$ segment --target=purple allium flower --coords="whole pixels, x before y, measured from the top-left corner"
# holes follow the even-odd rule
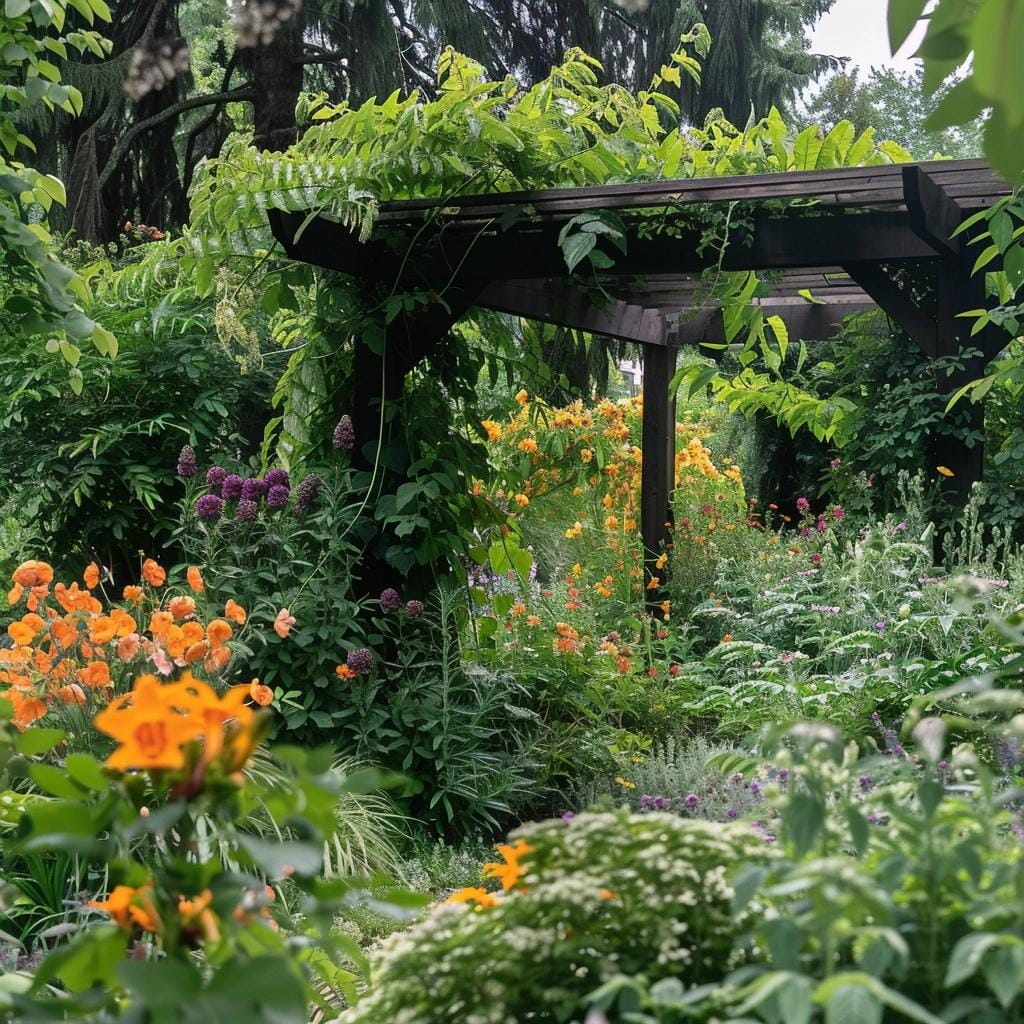
[[[180,451],[177,463],[176,471],[178,476],[184,479],[189,479],[196,476],[198,470],[196,458],[196,454],[192,446],[186,444]]]
[[[800,532],[802,538],[807,539],[811,537],[811,528],[804,526],[806,527],[802,527]]]
[[[801,496],[796,499],[796,507],[798,512],[805,514],[810,510],[810,501],[805,497]]]
[[[895,525],[895,530],[899,532],[904,532],[907,528],[907,522],[901,522]]]
[[[757,779],[753,779],[749,784],[749,789],[752,795],[758,798],[761,794],[761,787],[760,783]]]
[[[874,787],[873,779],[867,775],[862,775],[859,779],[859,783],[860,787],[863,792],[870,792]]]
[[[243,481],[241,477],[236,474],[229,474],[225,476],[221,485],[221,495],[226,500],[231,500],[240,498],[242,494]]]
[[[386,614],[390,614],[397,611],[401,606],[401,599],[397,591],[393,588],[389,587],[382,591],[379,598],[382,612]]]
[[[648,794],[643,794],[640,798],[640,805],[642,810],[646,810],[650,808],[653,802],[653,798]]]
[[[375,661],[373,654],[369,649],[364,647],[353,650],[347,655],[346,662],[347,666],[352,670],[358,672],[368,672],[372,671]]]
[[[845,515],[844,511],[841,506],[838,505],[833,508],[832,513],[833,519],[837,521],[841,520]]]
[[[575,817],[574,812],[570,811],[565,811],[562,816],[562,820],[566,822],[571,822]]]
[[[881,721],[881,717],[879,712],[875,711],[871,715],[872,720],[877,723]]]
[[[822,558],[821,553],[816,552],[811,555],[811,560],[814,565],[820,565]]]
[[[251,501],[258,502],[267,495],[269,489],[264,480],[255,477],[246,479],[243,483],[241,494],[242,498]]]
[[[741,785],[744,781],[744,775],[740,772],[734,772],[730,777],[730,782],[736,785]]]
[[[822,513],[817,517],[816,526],[818,533],[823,533],[826,531],[827,527],[825,516]]]
[[[406,617],[413,619],[420,617],[425,609],[422,602],[414,599],[407,602],[404,610]]]
[[[778,774],[778,780],[780,784],[784,786],[788,784],[789,774],[789,769],[781,769]]]
[[[259,511],[259,506],[257,502],[244,498],[239,501],[236,511],[236,518],[246,520],[256,519]]]
[[[321,484],[321,478],[316,474],[309,474],[301,481],[296,489],[296,510],[300,515],[306,512],[318,496]]]
[[[874,624],[875,629],[880,632],[885,631],[886,627],[886,621],[879,621]]]
[[[938,763],[937,767],[941,771],[946,771],[949,767],[949,761],[943,760]]]
[[[683,800],[688,809],[694,809],[700,805],[700,799],[695,793],[689,793]]]
[[[659,796],[654,799],[653,803],[654,809],[660,811],[666,809],[670,803],[664,796]]]
[[[219,519],[223,513],[224,507],[224,503],[222,499],[216,495],[212,494],[204,494],[198,500],[196,504],[196,512],[199,518],[206,521],[213,521]]]
[[[725,816],[727,820],[735,820],[737,816],[737,810],[731,807],[726,809]]]
[[[288,486],[279,484],[270,487],[267,496],[267,503],[269,508],[276,510],[280,510],[286,508],[291,492]]]
[[[219,466],[213,466],[208,471],[206,477],[207,484],[213,487],[220,487],[227,475],[226,470]]]
[[[278,486],[290,487],[290,480],[288,472],[282,468],[271,468],[265,475],[264,479],[269,489]]]
[[[353,424],[349,415],[343,415],[340,419],[333,433],[332,441],[333,447],[337,450],[351,451],[354,447],[355,439]]]

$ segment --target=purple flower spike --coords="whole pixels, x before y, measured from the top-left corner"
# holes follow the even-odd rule
[[[690,809],[694,809],[698,807],[700,803],[700,799],[695,793],[688,793],[684,800],[685,805]]]
[[[355,441],[354,427],[351,418],[347,415],[343,415],[340,419],[333,433],[332,441],[333,447],[337,450],[351,451],[354,447]]]
[[[418,618],[423,614],[424,606],[422,602],[417,600],[410,600],[405,607],[405,614],[407,618],[414,619]]]
[[[176,469],[178,476],[184,479],[189,479],[196,476],[198,470],[195,450],[189,444],[182,447],[179,455]]]
[[[224,479],[221,486],[221,495],[226,500],[234,500],[241,497],[243,484],[241,477],[235,474],[229,474]]]
[[[265,474],[264,479],[268,487],[271,488],[278,486],[290,487],[290,479],[287,470],[280,468],[273,468]]]
[[[236,518],[244,520],[248,520],[255,519],[258,515],[259,511],[259,507],[257,503],[248,499],[242,498],[238,504],[236,512]]]
[[[387,588],[381,592],[379,597],[382,613],[389,614],[396,612],[401,606],[401,599],[397,591],[393,588]]]
[[[205,521],[214,521],[220,518],[223,513],[224,507],[224,503],[222,499],[216,495],[212,494],[204,494],[198,500],[196,504],[196,512],[199,518]]]
[[[243,499],[251,501],[258,502],[267,495],[269,489],[264,480],[257,478],[248,478],[243,482],[241,495]]]
[[[296,512],[300,515],[304,515],[312,505],[319,494],[321,483],[320,477],[315,474],[309,474],[301,481],[296,489]]]
[[[206,477],[206,481],[209,486],[218,487],[222,485],[227,475],[226,470],[219,466],[213,466],[208,471]]]
[[[270,487],[267,497],[267,503],[269,508],[276,510],[281,510],[287,507],[291,491],[289,487],[284,485],[275,485]]]

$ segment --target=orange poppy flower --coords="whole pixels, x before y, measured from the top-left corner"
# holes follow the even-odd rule
[[[204,669],[211,674],[217,673],[223,670],[231,660],[232,654],[231,650],[226,646],[222,646],[216,649],[211,650],[204,661]]]
[[[86,568],[83,574],[83,580],[87,588],[92,589],[96,588],[99,584],[100,580],[100,568],[94,560]]]
[[[140,649],[140,639],[137,634],[133,633],[119,639],[117,647],[117,654],[120,660],[125,661],[130,661],[137,655]]]
[[[18,603],[21,599],[24,593],[24,587],[20,584],[15,584],[13,588],[8,593],[8,603],[12,606]]]
[[[336,666],[335,673],[343,680],[350,680],[357,677],[358,673],[346,664]]]
[[[190,566],[187,571],[187,580],[190,586],[195,592],[200,593],[204,592],[205,588],[203,579],[199,569],[195,566]]]
[[[141,600],[143,596],[143,590],[140,586],[134,585],[126,585],[123,590],[123,596],[124,600],[132,602],[137,602]]]
[[[115,607],[111,609],[109,614],[115,625],[117,637],[125,637],[137,631],[137,624],[135,619],[121,608]]]
[[[45,702],[30,692],[17,688],[12,688],[3,695],[13,705],[13,716],[12,720],[16,728],[23,731],[35,721],[44,716],[48,710]]]
[[[190,646],[203,640],[205,635],[205,630],[202,624],[196,620],[192,620],[183,624],[180,628],[186,646]]]
[[[224,615],[233,621],[238,625],[242,625],[246,622],[247,616],[246,610],[233,599],[228,599],[225,605]]]
[[[109,668],[106,662],[94,661],[77,671],[78,676],[81,682],[93,689],[99,689],[111,685],[111,678]]]
[[[114,638],[117,632],[117,624],[110,616],[101,616],[89,621],[88,625],[90,638],[93,643],[98,644],[105,644]]]
[[[183,657],[187,645],[183,630],[178,626],[173,624],[168,627],[163,638],[167,653],[173,658],[177,659]]]
[[[288,608],[282,608],[278,613],[274,622],[273,627],[278,636],[283,639],[288,637],[292,628],[296,622],[295,616],[290,615]]]
[[[187,664],[192,664],[205,658],[209,652],[209,647],[204,641],[194,642],[185,649],[184,659]]]
[[[154,559],[148,558],[143,562],[142,569],[142,574],[144,579],[151,585],[155,587],[161,587],[166,581],[166,572]]]
[[[30,560],[21,564],[14,572],[13,579],[15,583],[28,588],[45,586],[52,582],[54,573],[52,567],[43,561]]]
[[[87,698],[83,689],[76,683],[70,683],[61,687],[58,692],[61,699],[65,704],[76,704],[80,705],[85,703]]]
[[[233,634],[233,630],[230,624],[226,620],[217,618],[210,621],[207,626],[206,633],[207,639],[211,648],[215,650],[223,645]]]
[[[175,619],[183,619],[195,613],[196,607],[195,601],[191,596],[185,595],[174,596],[168,603],[167,609]]]
[[[254,678],[249,685],[249,696],[255,703],[262,707],[268,706],[273,701],[273,692],[271,688],[261,683],[258,678]]]
[[[28,646],[32,641],[46,626],[44,620],[35,614],[27,614],[20,620],[10,624],[7,628],[7,633],[17,646]]]
[[[169,612],[163,611],[154,611],[151,616],[149,628],[154,637],[161,637],[165,635],[173,624],[173,619]]]

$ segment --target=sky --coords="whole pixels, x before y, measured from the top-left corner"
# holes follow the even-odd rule
[[[837,0],[832,10],[821,19],[812,33],[813,48],[815,52],[850,58],[850,65],[859,65],[866,70],[872,66],[888,66],[903,70],[910,70],[916,64],[910,57],[916,47],[920,32],[916,33],[894,58],[890,53],[886,20],[887,0]]]

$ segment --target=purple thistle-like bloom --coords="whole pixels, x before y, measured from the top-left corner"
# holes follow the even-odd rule
[[[259,511],[259,506],[257,502],[242,497],[238,504],[236,512],[236,518],[246,520],[256,519]]]
[[[650,809],[653,802],[653,798],[648,794],[643,794],[640,799],[640,803],[641,809],[645,810]]]
[[[805,497],[802,496],[797,498],[796,503],[797,511],[805,515],[810,509],[810,501]]]
[[[401,606],[401,599],[397,591],[393,588],[387,588],[381,592],[379,600],[382,612],[388,614],[398,611]]]
[[[223,467],[217,466],[213,466],[208,471],[206,477],[207,484],[213,487],[218,487],[222,485],[227,476],[227,472]]]
[[[287,507],[290,496],[290,487],[278,484],[270,487],[267,496],[267,503],[269,508],[276,510],[281,510]]]
[[[258,502],[267,495],[269,489],[264,480],[255,477],[246,479],[243,483],[241,494],[242,498],[251,501]]]
[[[841,520],[844,516],[844,511],[841,506],[836,505],[832,512],[833,519],[837,521]]]
[[[408,601],[404,609],[406,617],[413,619],[420,617],[424,610],[424,606],[422,602],[416,599]]]
[[[232,500],[240,498],[242,495],[243,482],[241,477],[236,474],[229,474],[224,479],[221,485],[221,496],[226,500]]]
[[[287,470],[278,467],[270,469],[265,475],[264,479],[268,487],[271,488],[278,486],[290,487],[290,479]]]
[[[318,496],[321,484],[321,478],[315,474],[309,474],[299,483],[296,489],[296,510],[300,515],[305,513]]]
[[[223,513],[224,507],[224,503],[222,499],[216,495],[212,494],[204,494],[198,500],[196,504],[196,512],[199,518],[206,521],[213,521],[219,519]]]
[[[351,451],[354,447],[355,441],[354,427],[351,418],[346,414],[341,417],[333,433],[332,441],[333,447],[337,450]]]
[[[737,811],[732,807],[726,809],[725,815],[726,819],[731,821],[736,819],[737,815]]]
[[[685,805],[690,809],[694,809],[700,805],[700,799],[695,793],[689,793],[684,800]]]
[[[571,822],[575,817],[574,812],[570,811],[565,811],[562,816],[562,820],[566,822]]]
[[[886,627],[886,623],[883,621],[879,621],[874,624],[875,629],[880,632],[885,631]]]
[[[176,470],[178,476],[184,479],[189,479],[196,476],[198,470],[195,450],[192,446],[186,444],[181,450],[178,458]]]
[[[653,804],[654,809],[660,811],[666,809],[670,802],[663,796],[654,797]]]
[[[352,670],[358,672],[368,672],[372,671],[375,662],[374,657],[371,651],[365,647],[353,650],[347,655],[346,662],[347,667]]]

